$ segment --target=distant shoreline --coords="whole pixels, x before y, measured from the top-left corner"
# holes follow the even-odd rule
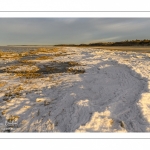
[[[5,46],[12,47],[42,47],[40,46],[45,47],[50,47],[55,45],[7,45]]]
[[[124,51],[128,52],[130,51],[135,52],[146,53],[150,53],[150,46],[81,46],[73,45],[75,46],[71,45],[73,46],[68,45],[64,46],[47,46],[43,45],[33,46],[34,45],[30,46],[29,45],[23,46],[20,45],[16,46],[0,46],[0,50],[5,51],[15,51],[19,52],[33,50],[31,49],[36,49],[42,47],[48,48],[51,47],[74,47],[78,48],[76,47],[83,48],[92,48],[93,50],[96,49],[101,50],[101,49],[105,50],[120,51]]]

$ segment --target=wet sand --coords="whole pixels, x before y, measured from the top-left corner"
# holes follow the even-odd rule
[[[150,53],[150,46],[97,46],[92,48],[97,49],[104,49],[111,50],[126,51],[126,52],[130,51],[144,53]]]

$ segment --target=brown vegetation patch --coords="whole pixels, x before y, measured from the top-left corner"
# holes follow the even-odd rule
[[[5,93],[3,100],[6,101],[10,100],[10,98],[19,97],[20,97],[23,90],[23,87],[21,85],[17,85],[17,86],[8,87],[8,92]]]
[[[49,59],[53,59],[53,57],[51,56],[39,56],[41,57],[37,57],[36,60],[44,60]]]
[[[7,110],[4,110],[0,113],[3,115],[5,115],[7,112]]]
[[[27,51],[25,52],[18,53],[20,54],[18,55],[22,57],[29,56],[29,52]]]
[[[81,66],[81,64],[77,62],[73,61],[65,62],[51,61],[47,64],[42,64],[44,65],[38,64],[40,65],[36,66],[35,63],[28,60],[20,60],[19,62],[20,64],[13,65],[6,68],[5,71],[8,73],[13,73],[15,77],[16,76],[21,78],[25,78],[27,79],[43,77],[44,74],[64,73],[64,72],[68,73],[72,73],[76,74],[79,73],[83,73],[86,71],[83,69],[79,69],[71,68],[77,66]],[[45,59],[50,57],[49,56],[41,56],[41,59]]]
[[[80,69],[68,68],[67,72],[70,73],[77,74],[81,74],[85,73],[85,70],[84,69]]]
[[[69,63],[68,61],[68,65],[71,67],[75,66],[79,66],[82,65],[74,61],[70,61]]]
[[[19,53],[13,52],[6,52],[0,51],[0,58],[1,58],[5,59],[3,60],[11,58],[16,59],[20,59],[22,57]]]
[[[6,85],[6,82],[0,82],[0,88]]]
[[[35,65],[36,63],[29,60],[19,60],[18,62],[22,64],[22,65],[26,64],[24,65]]]
[[[68,73],[79,74],[85,73],[85,71],[86,70],[82,69],[68,68],[67,71]],[[80,66],[81,64],[74,61],[69,61],[71,62],[67,62],[69,66],[69,67]]]
[[[26,84],[32,84],[32,80],[31,80],[20,78],[21,83]]]
[[[65,56],[69,54],[62,53],[59,53],[52,55],[56,57]]]
[[[51,53],[64,52],[64,50],[57,48],[39,48],[36,50],[30,50],[28,53],[28,55],[35,55],[39,53]]]
[[[29,62],[26,60],[22,60],[24,61],[20,61],[25,64],[20,64],[11,66],[5,69],[6,72],[8,73],[12,73],[15,75],[13,76],[23,77],[27,79],[33,78],[37,78],[42,77],[42,74],[39,72],[37,71],[41,68],[38,68],[38,67],[33,64],[35,63]]]
[[[63,62],[51,61],[53,62],[48,63],[50,64],[42,65],[39,71],[46,74],[62,73],[66,72],[67,73],[84,73],[85,71],[86,70],[80,69],[71,68],[73,67],[82,65],[80,63],[73,61],[67,62]]]
[[[4,70],[8,73],[12,72],[12,70],[14,70],[18,68],[18,65],[15,65],[8,67]]]
[[[24,73],[22,72],[18,73],[20,72],[16,72],[15,75],[15,76],[22,77],[27,79],[36,78],[42,77],[42,74],[41,73],[29,72]]]
[[[15,116],[11,115],[7,120],[9,122],[17,121],[20,117],[19,116]]]
[[[54,73],[58,71],[58,68],[54,67],[45,66],[45,70],[49,73]]]

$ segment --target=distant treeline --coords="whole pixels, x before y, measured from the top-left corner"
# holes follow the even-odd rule
[[[150,40],[146,39],[142,40],[136,40],[138,39],[134,40],[128,40],[117,42],[98,42],[96,43],[82,44],[77,45],[73,44],[65,44],[53,45],[56,46],[150,46]]]

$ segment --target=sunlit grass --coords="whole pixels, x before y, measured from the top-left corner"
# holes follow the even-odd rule
[[[35,65],[36,63],[29,60],[21,60],[17,61],[22,64],[20,65]]]
[[[70,67],[77,66],[81,65],[80,64],[74,61],[70,61],[68,62],[67,62]]]
[[[16,71],[15,76],[22,77],[28,79],[35,78],[33,79],[37,78],[42,77],[42,74],[41,73],[29,72],[24,72],[26,73],[21,72],[17,72]]]
[[[17,121],[20,117],[19,116],[15,116],[11,115],[7,120],[9,122]]]
[[[86,73],[85,72],[85,70],[84,69],[80,69],[68,68],[67,71],[67,73],[80,74]]]
[[[0,88],[5,86],[6,84],[6,82],[1,82],[0,80]]]
[[[40,56],[35,59],[37,60],[45,60],[49,59],[50,60],[51,59],[52,61],[53,57],[51,56]]]
[[[0,58],[4,59],[2,60],[11,59],[9,58],[17,60],[21,58],[22,57],[19,53],[13,52],[6,52],[0,51]]]
[[[16,85],[18,86],[11,86],[7,88],[7,91],[4,96],[3,100],[7,101],[11,99],[9,98],[20,97],[23,90],[23,87],[20,85]]]

